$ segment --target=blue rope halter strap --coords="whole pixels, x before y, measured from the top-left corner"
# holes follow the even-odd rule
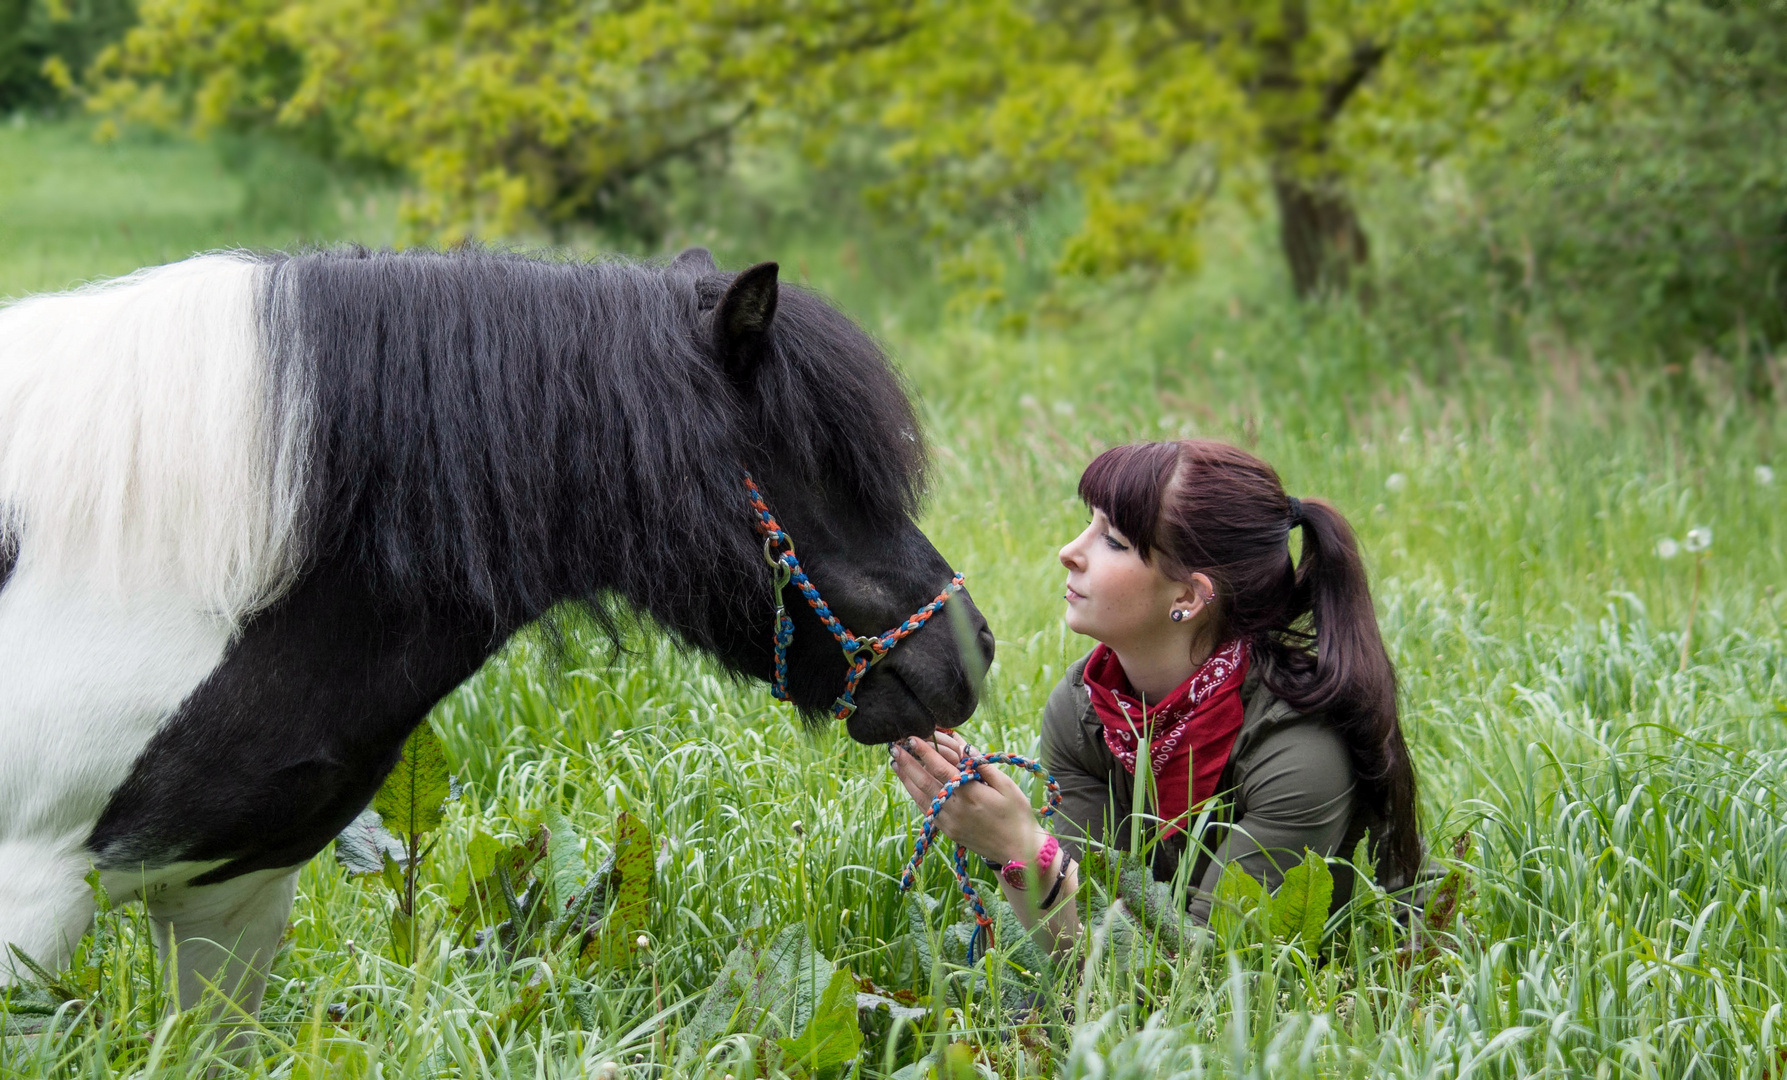
[[[967,752],[957,764],[958,775],[943,785],[927,810],[911,857],[900,879],[900,891],[905,892],[912,888],[925,855],[933,846],[937,836],[937,816],[947,801],[968,781],[981,781],[980,768],[989,765],[1003,764],[1023,769],[1043,779],[1047,789],[1047,802],[1039,816],[1045,821],[1056,813],[1062,798],[1058,783],[1036,760],[1011,753],[996,752]],[[952,867],[958,888],[975,914],[976,928],[968,943],[966,960],[970,965],[975,961],[977,943],[980,955],[993,945],[993,921],[968,873],[968,851],[965,845],[956,844],[951,855]]]
[[[845,720],[857,710],[853,695],[865,673],[903,639],[918,630],[963,586],[963,574],[955,573],[942,592],[897,627],[877,636],[853,635],[832,612],[801,565],[790,536],[777,522],[748,471],[743,478],[751,506],[756,515],[758,530],[764,537],[764,557],[775,573],[776,612],[775,641],[775,673],[771,691],[776,700],[789,701],[786,653],[794,635],[794,624],[781,600],[786,586],[793,583],[842,649],[848,668],[844,690],[831,706],[834,718]]]

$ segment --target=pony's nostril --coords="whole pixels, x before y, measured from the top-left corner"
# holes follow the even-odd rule
[[[983,625],[976,636],[986,663],[990,668],[995,656],[995,639],[989,627]]]

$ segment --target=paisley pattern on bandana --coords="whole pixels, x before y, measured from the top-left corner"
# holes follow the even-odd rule
[[[1246,642],[1238,639],[1221,646],[1192,675],[1161,702],[1147,705],[1146,718],[1150,762],[1160,800],[1159,816],[1175,822],[1214,794],[1245,712],[1239,692],[1250,660]],[[1131,775],[1136,771],[1138,748],[1143,729],[1143,702],[1135,695],[1114,652],[1101,643],[1087,660],[1083,677],[1101,725],[1105,744]],[[1167,826],[1166,836],[1178,831],[1177,826]]]

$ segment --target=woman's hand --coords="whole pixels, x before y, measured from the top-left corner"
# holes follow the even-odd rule
[[[1009,775],[990,764],[979,769],[983,781],[963,783],[937,814],[938,829],[976,854],[1003,864],[1013,860],[1034,861],[1046,837],[1028,797]],[[940,789],[959,774],[956,766],[968,747],[955,733],[939,731],[935,735],[936,748],[928,741],[911,737],[889,745],[893,769],[921,812],[926,812]]]

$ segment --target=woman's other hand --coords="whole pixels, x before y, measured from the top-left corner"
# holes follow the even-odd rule
[[[1047,838],[1028,797],[1012,778],[991,765],[981,767],[982,782],[964,782],[936,815],[939,830],[977,855],[1003,864],[1014,860],[1033,861]],[[939,731],[932,742],[911,737],[888,746],[895,772],[921,812],[926,812],[940,789],[960,774],[956,766],[968,748],[963,740],[952,732]]]

